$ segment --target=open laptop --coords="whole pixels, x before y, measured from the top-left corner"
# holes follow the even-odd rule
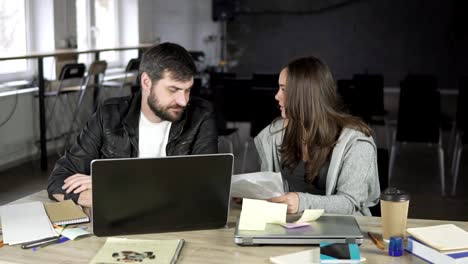
[[[362,244],[363,240],[363,236],[358,224],[353,216],[332,215],[323,215],[309,226],[288,229],[278,224],[267,224],[265,231],[252,231],[238,230],[238,226],[236,226],[234,240],[236,244],[241,245],[282,244],[298,245],[296,244],[319,244],[323,242],[334,243],[351,243]],[[288,222],[298,219],[290,219],[288,216]]]
[[[233,154],[211,154],[207,155],[177,156],[158,158],[141,158],[94,160],[91,164],[93,210],[93,231],[96,236],[107,236],[163,232],[187,230],[221,228],[227,224],[230,196],[230,186],[233,167]]]

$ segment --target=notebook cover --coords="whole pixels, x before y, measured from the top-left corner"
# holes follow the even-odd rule
[[[51,222],[56,225],[73,224],[81,223],[89,221],[89,217],[84,213],[80,206],[76,205],[72,200],[65,200],[65,201],[53,203],[45,204],[44,206]]]

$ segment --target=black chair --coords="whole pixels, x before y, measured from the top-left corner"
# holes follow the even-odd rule
[[[380,191],[383,192],[388,186],[388,166],[389,160],[388,149],[378,148],[377,151],[377,156],[378,170],[380,187]],[[369,208],[372,214],[372,216],[381,216],[380,200],[379,203],[373,207]]]
[[[241,80],[235,79],[235,74],[231,73],[213,73],[210,77],[210,88],[212,95],[212,102],[214,106],[217,130],[218,130],[218,135],[226,137],[230,139],[232,143],[235,154],[241,148],[240,137],[237,128],[228,127],[228,121],[243,121],[247,118],[248,114],[246,107],[242,107],[242,102],[245,101],[245,97],[250,87],[250,83],[249,80]]]
[[[336,81],[337,88],[337,92],[341,99],[342,103],[344,106],[346,111],[351,114],[356,115],[357,115],[358,110],[352,108],[357,104],[353,103],[357,100],[355,98],[355,94],[356,94],[353,80],[345,79],[341,79]]]
[[[456,190],[459,172],[460,163],[461,157],[462,152],[464,148],[468,143],[468,96],[468,76],[464,76],[460,78],[459,87],[459,91],[457,103],[456,120],[453,129],[454,138],[452,159],[451,172],[453,179],[452,192],[452,196],[456,195]]]
[[[352,104],[352,113],[362,118],[365,122],[371,126],[385,126],[385,137],[387,148],[390,148],[390,134],[388,126],[388,122],[385,117],[387,112],[384,107],[384,79],[382,75],[374,74],[355,74],[353,77],[353,82],[354,94]]]
[[[255,137],[261,130],[272,122],[276,118],[280,116],[278,104],[274,97],[278,91],[278,84],[279,74],[263,74],[255,73],[252,77],[252,88],[249,94],[250,116],[251,128],[250,133],[251,137]]]
[[[425,143],[429,146],[434,146],[438,149],[439,163],[439,171],[441,183],[441,195],[445,196],[444,151],[442,147],[442,135],[440,127],[440,117],[441,113],[440,102],[440,94],[437,88],[437,81],[434,76],[426,75],[409,75],[400,83],[400,94],[397,127],[393,137],[390,160],[388,178],[389,184],[392,176],[395,159],[402,142]]]
[[[50,83],[50,91],[44,93],[45,97],[53,101],[47,112],[47,131],[49,135],[49,139],[54,141],[56,145],[55,147],[58,155],[61,156],[63,153],[63,148],[59,145],[66,145],[66,142],[61,144],[59,143],[62,138],[66,138],[70,131],[70,127],[66,125],[72,125],[76,118],[77,109],[80,105],[83,99],[86,88],[84,75],[85,75],[86,66],[81,63],[71,63],[63,66],[59,76],[58,83]],[[70,96],[71,93],[76,94],[78,93],[78,97],[77,101]],[[61,120],[58,122],[52,123],[53,120]]]
[[[132,58],[134,59],[130,59],[125,69],[123,79],[120,81],[106,81],[102,83],[103,88],[104,87],[110,87],[119,88],[117,95],[120,96],[124,95],[123,92],[125,87],[130,87],[132,93],[139,88],[139,83],[138,85],[139,80],[138,75],[139,67],[141,60],[137,58]]]

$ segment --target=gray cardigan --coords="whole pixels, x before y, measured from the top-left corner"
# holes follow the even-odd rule
[[[298,193],[299,199],[299,212],[309,209],[324,209],[326,213],[366,215],[371,215],[369,208],[377,204],[379,200],[380,190],[376,155],[377,151],[373,139],[356,130],[344,128],[333,150],[327,175],[325,195],[315,195],[307,193]],[[280,119],[265,128],[259,133],[255,139],[255,144],[260,157],[262,171],[268,171],[281,172],[279,148],[282,142],[284,133],[284,119]]]

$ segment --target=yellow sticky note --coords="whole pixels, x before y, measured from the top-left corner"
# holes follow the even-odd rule
[[[300,219],[295,222],[300,223],[314,221],[320,217],[324,212],[324,209],[305,209]]]
[[[263,200],[259,200],[249,199],[244,198],[242,204],[242,210],[240,216],[238,230],[265,230],[266,222],[266,210],[267,202]]]
[[[282,224],[286,223],[287,208],[287,204],[275,203],[268,202],[266,208],[266,222],[269,223],[278,224]]]

